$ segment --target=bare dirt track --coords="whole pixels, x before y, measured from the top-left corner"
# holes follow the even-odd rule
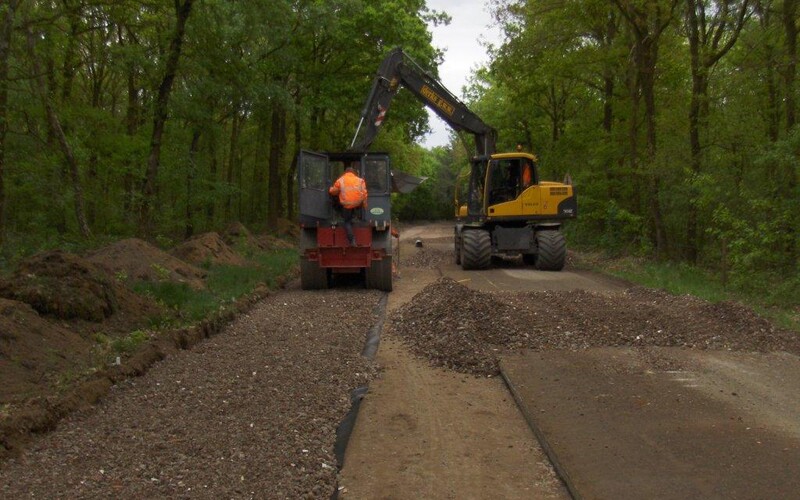
[[[385,328],[377,358],[382,370],[380,377],[370,385],[370,391],[361,406],[357,423],[349,444],[340,484],[342,498],[372,499],[441,498],[567,498],[567,494],[500,378],[478,378],[432,367],[424,358],[414,356],[404,341],[405,321],[396,313],[441,276],[440,268],[452,260],[452,226],[447,223],[401,229],[400,276],[390,297],[388,307],[389,319]],[[422,239],[422,247],[414,246],[417,239]]]
[[[561,273],[540,272],[523,265],[519,259],[501,259],[488,271],[464,272],[453,263],[451,225],[437,224],[402,231],[400,294],[392,296],[388,326],[378,360],[385,368],[364,402],[342,474],[343,493],[351,498],[561,498],[568,496],[539,445],[524,425],[518,407],[507,405],[508,389],[496,379],[500,359],[515,352],[584,352],[610,346],[632,347],[648,373],[663,373],[664,384],[678,382],[697,399],[710,398],[708,405],[722,404],[731,418],[749,421],[786,433],[782,446],[794,449],[796,432],[788,422],[797,417],[796,370],[783,371],[785,379],[753,371],[753,366],[765,367],[764,354],[747,354],[761,361],[726,356],[723,371],[717,352],[800,352],[797,334],[779,329],[740,304],[730,303],[711,304],[689,296],[677,297],[569,267]],[[623,469],[609,470],[601,458],[589,465],[597,478],[625,478]],[[714,485],[720,475],[714,468],[724,460],[699,470],[700,481]],[[671,498],[680,490],[651,484],[658,497]],[[779,471],[786,469],[785,453],[778,448],[772,456]],[[586,424],[589,435],[603,434],[603,419]],[[780,473],[770,478],[778,491],[791,491],[791,480],[780,485]],[[555,398],[571,402],[572,387],[562,387]],[[668,443],[656,443],[650,461],[666,460],[658,450]],[[669,422],[680,429],[688,416],[675,414]],[[786,354],[778,358],[794,368],[797,356]],[[567,456],[582,456],[580,447],[559,451]],[[575,463],[559,469],[565,479]],[[573,495],[588,491],[568,485]],[[673,457],[669,463],[681,468],[683,462]],[[662,346],[676,346],[681,350],[668,352]],[[728,444],[745,436],[730,436]],[[681,443],[679,430],[672,443]],[[716,450],[713,439],[704,445]],[[567,436],[570,426],[559,426]],[[618,446],[626,454],[624,439]]]

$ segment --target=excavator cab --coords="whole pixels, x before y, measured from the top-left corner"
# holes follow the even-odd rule
[[[566,243],[560,229],[563,220],[574,218],[577,214],[576,199],[572,185],[539,180],[535,155],[519,152],[503,153],[474,159],[471,167],[467,192],[459,191],[457,218],[454,241],[456,263],[461,264],[464,269],[482,269],[488,267],[493,256],[508,255],[522,255],[524,263],[534,265],[541,270],[562,270],[566,255]]]

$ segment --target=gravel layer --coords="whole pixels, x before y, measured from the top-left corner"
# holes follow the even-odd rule
[[[145,376],[122,383],[98,406],[72,415],[54,431],[42,437],[17,458],[11,459],[0,466],[0,497],[77,498],[287,498],[330,498],[336,481],[336,463],[333,451],[336,426],[350,407],[350,391],[369,382],[376,369],[360,356],[367,330],[374,323],[373,310],[382,294],[363,290],[338,290],[324,293],[294,291],[273,295],[218,335],[153,367]]]
[[[405,267],[412,267],[424,269],[435,269],[446,263],[454,262],[453,237],[440,237],[438,238],[429,238],[421,239],[422,246],[408,245],[408,249],[404,249],[400,256],[401,259],[400,264]]]
[[[786,351],[800,355],[800,335],[777,328],[745,306],[732,302],[710,303],[692,296],[674,296],[662,291],[635,286],[619,294],[601,294],[585,291],[552,291],[513,293],[489,293],[472,290],[448,278],[443,278],[428,286],[411,301],[393,314],[393,331],[418,355],[431,361],[434,365],[479,375],[498,374],[498,355],[514,349],[578,349],[607,346],[679,346],[689,348],[746,351]]]

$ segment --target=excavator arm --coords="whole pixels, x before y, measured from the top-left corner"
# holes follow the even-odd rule
[[[466,131],[474,135],[478,156],[487,156],[495,153],[496,131],[486,124],[446,88],[399,48],[395,48],[386,57],[381,64],[361,115],[361,119],[351,145],[351,150],[360,151],[368,150],[376,136],[383,122],[392,100],[398,91],[401,85],[406,88],[454,129],[458,131]]]

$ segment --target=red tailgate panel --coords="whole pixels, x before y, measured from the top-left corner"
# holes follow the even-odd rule
[[[320,267],[331,268],[336,272],[344,272],[369,267],[372,260],[384,258],[385,250],[381,249],[375,250],[371,249],[372,241],[372,229],[368,227],[353,227],[356,244],[355,248],[349,245],[344,227],[328,228],[319,227],[317,233],[317,243],[319,247],[316,251],[308,251],[307,255],[309,259],[318,261]]]

